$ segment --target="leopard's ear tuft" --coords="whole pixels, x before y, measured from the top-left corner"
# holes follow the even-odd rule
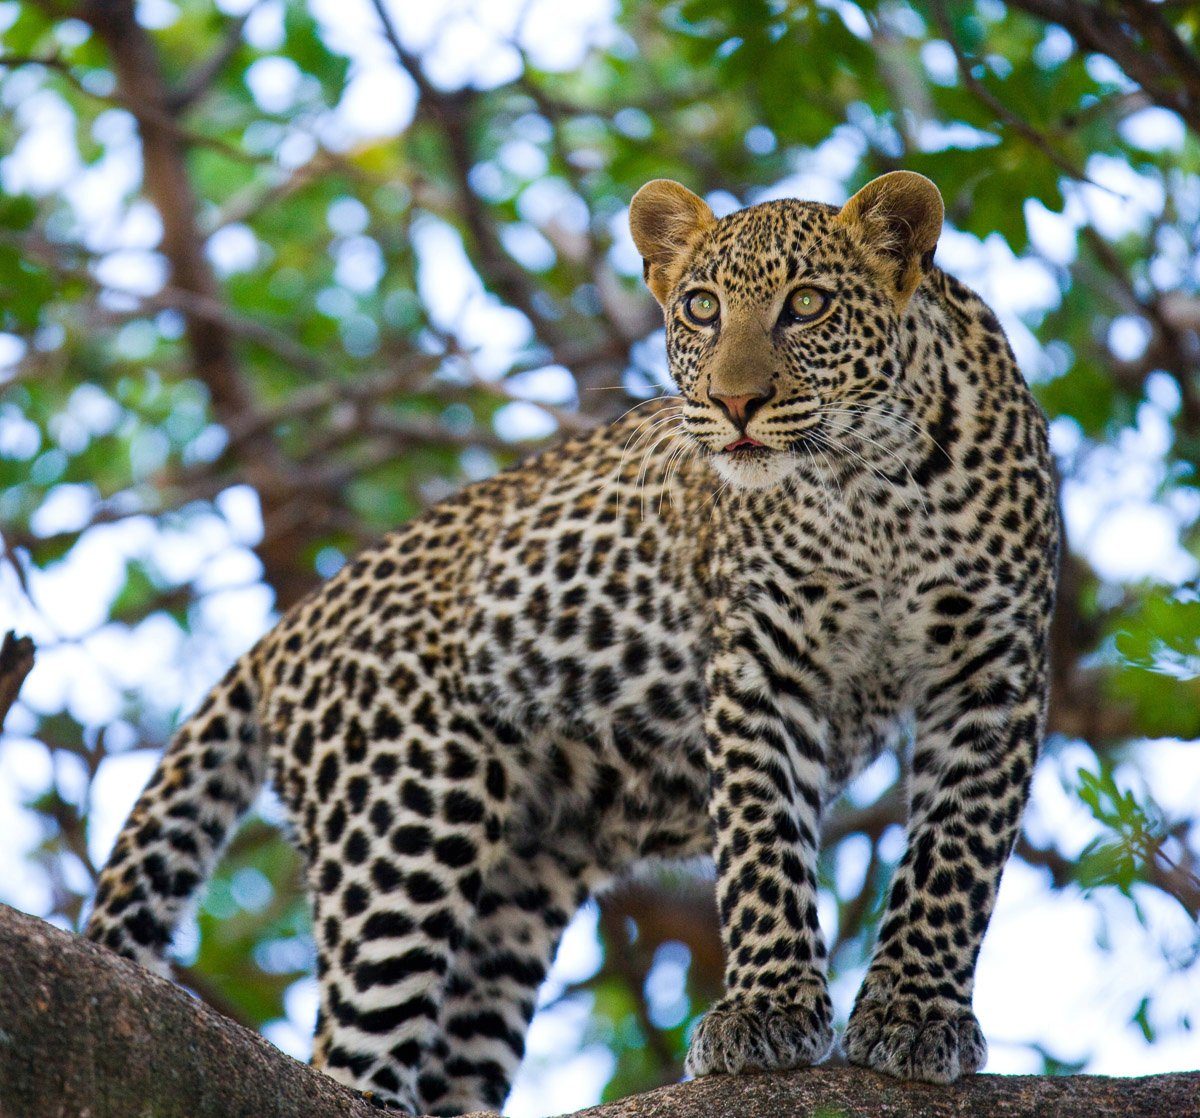
[[[885,278],[898,300],[906,302],[930,267],[942,227],[945,209],[940,193],[932,180],[914,172],[895,171],[876,178],[861,189],[847,202],[838,215],[838,222],[852,229],[863,247],[878,258]]]
[[[631,200],[629,220],[632,237],[644,261],[644,275],[647,285],[660,304],[665,304],[685,262],[688,250],[694,246],[701,233],[715,221],[712,210],[701,198],[677,182],[665,179],[658,179],[645,184]]]

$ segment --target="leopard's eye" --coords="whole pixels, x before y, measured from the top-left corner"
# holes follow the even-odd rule
[[[813,321],[825,313],[831,301],[830,294],[818,288],[807,286],[797,289],[789,296],[785,308],[785,321],[801,323]]]
[[[685,313],[690,320],[701,325],[712,325],[720,315],[720,306],[718,298],[714,293],[704,290],[698,290],[690,293],[686,298],[684,304]]]

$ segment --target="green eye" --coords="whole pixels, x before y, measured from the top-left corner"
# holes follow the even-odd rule
[[[710,325],[718,318],[720,311],[720,305],[717,296],[709,291],[700,290],[690,293],[685,300],[684,307],[685,313],[693,322],[703,325]]]
[[[794,321],[804,322],[811,321],[823,314],[830,304],[830,296],[820,289],[813,287],[800,287],[790,295],[786,307],[787,317]]]

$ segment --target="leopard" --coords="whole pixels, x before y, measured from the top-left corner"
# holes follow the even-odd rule
[[[628,222],[649,289],[662,308],[673,393],[645,401],[611,424],[570,437],[432,506],[351,559],[240,658],[171,740],[102,869],[85,935],[163,974],[175,931],[239,821],[268,782],[282,803],[306,868],[320,995],[312,1062],[334,1079],[408,1113],[450,1115],[503,1105],[523,1054],[527,1028],[565,927],[585,901],[648,866],[711,857],[725,962],[723,992],[694,1026],[685,1063],[691,1077],[816,1066],[836,1048],[817,876],[823,818],[850,781],[889,751],[904,763],[908,827],[869,963],[840,1041],[846,1061],[903,1079],[949,1085],[983,1066],[988,1046],[972,1005],[976,965],[1045,733],[1050,629],[1061,532],[1046,419],[1021,373],[998,317],[978,295],[933,262],[945,219],[942,197],[930,179],[901,169],[868,182],[842,206],[775,198],[717,217],[703,198],[673,180],[650,181],[631,199]]]

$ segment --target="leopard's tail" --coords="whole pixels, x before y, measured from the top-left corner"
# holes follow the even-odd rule
[[[210,693],[196,713],[175,734],[121,832],[99,880],[94,906],[86,927],[85,935],[161,974],[169,974],[166,950],[191,898],[212,872],[223,846],[265,782],[266,746],[257,721],[258,689],[247,654]]]

